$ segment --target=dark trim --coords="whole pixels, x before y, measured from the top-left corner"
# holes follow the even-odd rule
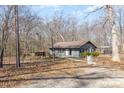
[[[91,45],[95,46],[95,48],[97,48],[96,45],[89,41],[87,41],[87,42],[80,47],[80,48],[87,44],[88,43],[93,44]]]

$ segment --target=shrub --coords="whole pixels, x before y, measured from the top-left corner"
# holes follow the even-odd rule
[[[81,51],[80,56],[85,57],[86,56],[86,52],[82,52]]]
[[[98,52],[92,52],[92,56],[96,57],[100,55],[100,53]]]
[[[95,57],[99,56],[99,52],[84,52],[80,53],[81,56],[86,57],[86,56],[90,56],[90,55]]]

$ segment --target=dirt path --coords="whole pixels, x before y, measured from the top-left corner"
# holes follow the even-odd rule
[[[67,76],[62,76],[46,77],[34,77],[38,79],[36,81],[36,79],[31,82],[30,84],[26,84],[26,85],[24,84],[17,87],[34,88],[45,88],[43,87],[50,88],[70,88],[91,87],[99,88],[99,87],[103,88],[110,87],[108,88],[115,87],[119,87],[117,88],[124,87],[124,71],[113,69],[111,69],[106,67],[96,66],[96,65],[92,67],[83,68],[79,69],[81,70],[77,72],[79,73],[72,74],[74,75],[67,73]]]

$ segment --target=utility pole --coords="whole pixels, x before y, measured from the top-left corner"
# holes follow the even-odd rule
[[[15,5],[14,8],[15,12],[14,10],[15,14],[15,26],[16,40],[16,67],[19,68],[20,66],[20,50],[19,37],[19,26],[18,13],[18,5]]]

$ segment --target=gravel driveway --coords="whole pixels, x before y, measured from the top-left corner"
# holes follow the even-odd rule
[[[95,67],[85,68],[81,68],[79,72],[74,74],[74,75],[61,76],[47,77],[41,78],[43,77],[37,77],[36,76],[37,80],[32,80],[30,84],[26,84],[26,85],[23,84],[17,87],[26,88],[82,88],[80,87],[85,88],[113,88],[111,87],[117,88],[115,87],[119,88],[124,87],[124,71],[113,69],[112,69],[105,67],[97,66],[93,66]]]

